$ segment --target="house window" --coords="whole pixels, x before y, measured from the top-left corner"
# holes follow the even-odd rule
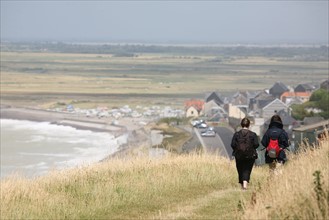
[[[191,111],[191,114],[194,115],[194,111]]]

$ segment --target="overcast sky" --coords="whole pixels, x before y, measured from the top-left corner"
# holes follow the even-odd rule
[[[48,40],[71,41],[103,41],[107,42],[116,41],[156,42],[163,43],[175,42],[180,43],[269,43],[328,43],[328,0],[288,1],[281,0],[269,1],[156,1],[67,1],[60,0],[52,1],[17,1],[1,0],[1,40]]]

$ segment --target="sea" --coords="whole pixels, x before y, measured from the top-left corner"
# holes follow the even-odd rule
[[[79,130],[69,126],[57,125],[46,122],[35,122],[22,120],[0,119],[1,131],[1,179],[13,175],[18,175],[29,178],[32,178],[44,175],[53,170],[60,170],[79,166],[83,166],[98,162],[108,156],[116,152],[122,144],[127,143],[127,135],[117,137],[107,132],[95,132],[87,130]]]

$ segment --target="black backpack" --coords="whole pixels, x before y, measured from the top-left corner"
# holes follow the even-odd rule
[[[240,130],[237,135],[237,145],[234,151],[234,155],[236,159],[255,159],[257,158],[257,154],[255,150],[252,145],[252,132],[248,131],[248,133],[244,136]]]

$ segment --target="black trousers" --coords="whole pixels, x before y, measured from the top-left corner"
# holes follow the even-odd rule
[[[251,173],[253,166],[255,162],[255,159],[238,159],[240,160],[236,160],[236,166],[238,174],[239,179],[239,183],[241,184],[244,182],[242,181],[247,181],[249,183]]]

